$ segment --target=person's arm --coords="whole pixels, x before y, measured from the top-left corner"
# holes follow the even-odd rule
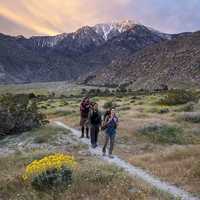
[[[111,121],[113,119],[108,116],[110,115],[107,115],[105,121],[105,126],[107,126]]]
[[[84,110],[83,103],[81,103],[80,106],[80,112],[82,112]]]
[[[117,128],[119,124],[119,120],[117,116],[116,118],[116,126]]]

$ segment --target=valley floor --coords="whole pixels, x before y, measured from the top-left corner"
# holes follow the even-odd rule
[[[112,165],[106,165],[99,160],[97,156],[92,158],[87,146],[76,141],[66,129],[56,127],[50,123],[47,127],[21,134],[20,136],[10,136],[0,141],[0,199],[6,200],[23,199],[29,200],[41,198],[41,200],[54,199],[98,199],[139,199],[166,200],[173,199],[171,195],[159,191],[137,178],[130,178],[127,173]],[[120,122],[114,153],[115,155],[133,165],[142,169],[164,181],[183,189],[188,192],[200,197],[200,101],[196,102],[191,102],[180,105],[164,106],[157,103],[166,94],[156,93],[157,94],[128,95],[100,97],[96,96],[92,98],[92,101],[98,102],[100,108],[103,112],[105,105],[111,102],[115,105]],[[30,186],[21,182],[20,175],[23,171],[26,165],[35,159],[40,158],[44,155],[48,155],[55,152],[62,152],[71,154],[75,156],[80,166],[78,173],[80,177],[75,179],[73,187],[63,193],[58,194],[62,196],[55,196],[54,191],[50,194],[33,191]],[[59,120],[73,128],[79,129],[79,106],[81,98],[78,94],[82,90],[78,88],[73,96],[66,97],[65,93],[61,97],[62,90],[55,97],[40,101],[38,105],[41,111],[47,115],[50,121]],[[83,174],[90,177],[86,183],[80,178]],[[99,142],[101,146],[104,139],[104,134],[100,133]],[[185,120],[185,115],[189,116],[189,120]],[[50,92],[45,90],[45,95]],[[113,178],[112,174],[117,174]],[[22,87],[19,91],[23,91]]]

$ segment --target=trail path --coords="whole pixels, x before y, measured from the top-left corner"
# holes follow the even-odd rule
[[[141,169],[132,165],[116,156],[112,159],[105,157],[102,156],[102,148],[98,147],[94,149],[90,147],[90,141],[87,139],[79,139],[80,135],[80,131],[70,127],[59,121],[55,121],[54,123],[61,127],[65,128],[71,131],[72,134],[81,142],[88,145],[91,155],[95,155],[100,157],[100,159],[101,159],[122,168],[130,174],[131,176],[140,178],[141,179],[147,183],[162,191],[166,192],[174,196],[175,197],[180,198],[183,200],[200,200],[198,197],[195,197],[191,194],[181,189],[166,182],[159,180],[159,178],[153,176]]]

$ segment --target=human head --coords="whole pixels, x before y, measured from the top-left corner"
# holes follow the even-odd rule
[[[111,110],[111,116],[114,116],[115,114],[115,109],[113,107]]]
[[[93,108],[94,110],[98,110],[98,104],[96,103],[94,103]]]
[[[89,101],[89,97],[88,96],[84,98],[83,101],[84,102],[88,102]]]

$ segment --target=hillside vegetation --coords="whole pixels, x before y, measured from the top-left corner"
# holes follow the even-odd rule
[[[33,98],[37,106],[37,113],[41,113],[46,116],[50,123],[43,126],[27,130],[20,134],[16,135],[9,135],[0,139],[0,183],[0,198],[4,200],[20,198],[30,200],[39,198],[43,200],[52,199],[60,200],[71,199],[130,199],[147,200],[156,199],[169,200],[173,198],[169,195],[150,187],[142,181],[135,178],[133,179],[127,174],[120,169],[108,164],[102,163],[98,158],[91,156],[87,146],[79,143],[71,134],[68,130],[57,127],[52,121],[60,121],[74,128],[79,128],[79,105],[82,98],[90,93],[92,101],[98,102],[100,108],[103,112],[104,108],[115,107],[120,120],[114,153],[123,159],[132,164],[148,171],[162,180],[167,181],[181,187],[185,190],[194,194],[200,195],[199,187],[200,181],[199,173],[200,145],[200,125],[198,119],[198,115],[200,111],[199,91],[193,91],[177,90],[156,92],[138,91],[133,91],[122,88],[117,90],[112,89],[106,90],[103,88],[81,88],[77,86],[76,90],[70,92],[55,90],[55,93],[49,93],[47,86],[44,92],[42,87],[36,88],[32,87],[25,92],[34,91],[35,94],[21,96],[26,97]],[[63,189],[62,187],[55,187],[46,190],[34,189],[29,182],[23,181],[22,176],[24,174],[26,166],[35,161],[56,153],[62,153],[66,155],[73,155],[77,163],[77,167],[73,170],[72,181],[69,187]],[[15,87],[16,91],[22,91],[24,86]],[[100,145],[102,145],[103,139],[103,132],[100,136]],[[21,94],[11,97],[15,101]],[[40,95],[36,95],[39,91]],[[58,172],[53,172],[54,175]]]

